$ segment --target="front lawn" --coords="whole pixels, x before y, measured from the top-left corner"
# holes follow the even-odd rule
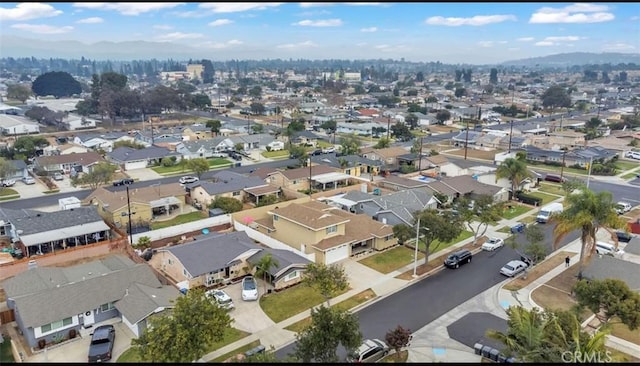
[[[429,254],[431,255],[449,247],[462,241],[468,238],[473,237],[473,233],[467,230],[463,230],[456,238],[451,241],[446,243],[442,243],[438,240],[434,240],[431,244],[431,249]],[[426,251],[426,244],[422,241],[420,241],[419,250]]]
[[[516,217],[526,213],[533,209],[532,207],[524,205],[520,205],[516,204],[517,205],[511,205],[511,209],[507,207],[503,210],[502,217],[506,219],[512,219]]]
[[[262,156],[266,158],[276,159],[279,158],[288,158],[289,154],[290,154],[288,150],[280,150],[278,151],[266,151],[261,153]]]
[[[151,229],[155,230],[172,226],[186,223],[202,219],[207,217],[206,213],[199,211],[189,213],[180,215],[170,220],[164,221],[155,222],[151,223]]]
[[[261,344],[260,340],[256,340],[237,349],[227,353],[214,359],[209,362],[212,363],[220,363],[224,362],[233,357],[239,354],[243,354],[247,351],[260,345]]]
[[[151,167],[152,170],[159,174],[165,175],[181,173],[188,173],[193,172],[185,166],[187,161],[183,160],[172,166],[167,167],[163,166],[157,166]],[[210,169],[229,166],[234,164],[225,158],[214,158],[212,159],[207,159]]]
[[[635,179],[638,174],[640,174],[640,171],[636,170],[633,171],[628,173],[627,173],[621,176],[622,179],[628,180]]]
[[[561,196],[565,196],[565,192],[560,184],[548,183],[541,183],[539,189],[538,187],[538,191]]]
[[[411,263],[414,261],[414,249],[403,246],[397,246],[399,247],[392,248],[365,258],[359,261],[360,263],[369,267],[377,271],[385,274],[391,272]],[[424,255],[421,251],[418,254],[418,260],[423,259]]]
[[[9,337],[5,335],[4,338],[4,342],[0,344],[0,363],[4,364],[11,363],[15,363],[15,360],[12,353],[11,348],[11,342]]]
[[[260,298],[259,303],[263,311],[276,323],[278,323],[324,302],[325,299],[316,289],[304,284],[299,284],[276,293],[264,295]]]
[[[0,191],[0,197],[5,196],[9,196],[18,195],[19,193],[15,190],[11,188],[1,188]]]
[[[625,171],[634,169],[640,166],[640,164],[634,162],[617,160],[615,163],[615,165],[618,170]]]
[[[541,206],[543,206],[549,203],[558,199],[559,197],[557,196],[544,193],[540,192],[530,192],[526,194],[533,197],[541,198],[542,200]]]

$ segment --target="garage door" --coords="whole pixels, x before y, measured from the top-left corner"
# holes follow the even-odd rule
[[[337,247],[327,250],[325,253],[325,264],[331,264],[344,259],[348,258],[349,254],[348,252],[348,248],[347,244],[342,246]]]
[[[142,169],[147,167],[147,162],[145,161],[139,161],[137,162],[129,162],[125,164],[125,169],[128,170]]]

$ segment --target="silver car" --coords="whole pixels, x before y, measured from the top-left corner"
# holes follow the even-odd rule
[[[351,353],[347,358],[347,362],[356,363],[368,363],[376,362],[385,357],[389,352],[389,347],[386,343],[381,340],[377,339],[366,339],[355,352]]]
[[[222,308],[228,310],[234,309],[235,307],[232,299],[225,291],[217,289],[209,290],[204,293],[214,301]]]
[[[500,269],[500,273],[506,276],[511,277],[512,277],[518,274],[523,271],[527,268],[527,264],[524,262],[520,260],[512,260],[506,264]]]

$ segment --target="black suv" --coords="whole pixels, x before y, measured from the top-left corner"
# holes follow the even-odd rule
[[[444,265],[449,268],[459,268],[460,265],[471,262],[472,258],[472,253],[468,250],[464,249],[455,252],[449,255],[444,261]]]
[[[113,186],[119,186],[132,184],[134,183],[134,179],[130,178],[122,178],[124,179],[117,180],[113,182]]]
[[[622,231],[616,231],[616,235],[619,242],[627,242],[627,243],[631,240],[633,236],[630,233]]]
[[[112,357],[112,352],[115,340],[115,329],[113,325],[104,325],[96,328],[92,335],[88,356],[88,362],[102,362],[110,360]]]

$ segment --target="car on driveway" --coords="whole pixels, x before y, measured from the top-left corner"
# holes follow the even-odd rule
[[[373,363],[378,361],[384,357],[389,353],[389,347],[386,343],[379,339],[365,339],[362,344],[358,347],[356,351],[347,356],[347,362],[354,363]]]
[[[65,178],[64,177],[61,173],[56,173],[53,175],[53,179],[57,181],[61,181]]]
[[[520,260],[512,260],[506,264],[500,269],[500,273],[506,276],[511,277],[512,277],[518,274],[523,271],[527,268],[527,264],[524,262]]]
[[[630,211],[632,207],[630,203],[620,201],[616,203],[615,208],[615,209],[618,214],[623,214]]]
[[[481,249],[487,251],[493,251],[503,246],[504,246],[504,240],[500,238],[498,238],[492,237],[494,238],[489,238],[486,242],[482,244]]]
[[[184,176],[180,178],[179,179],[179,183],[184,185],[185,184],[189,184],[197,182],[200,179],[194,176]]]
[[[14,185],[15,185],[15,180],[11,179],[4,179],[6,180],[2,180],[0,184],[3,187],[10,187]]]
[[[30,176],[27,176],[22,178],[23,183],[27,185],[31,185],[36,183],[34,178]]]
[[[335,147],[331,146],[333,147],[328,147],[322,148],[322,152],[323,154],[334,153],[335,151]]]
[[[242,278],[242,293],[241,291],[242,300],[247,301],[254,301],[258,299],[258,293],[257,284],[255,280],[252,276]]]
[[[235,306],[232,299],[225,291],[217,289],[212,289],[214,290],[209,290],[205,292],[208,297],[217,303],[219,307],[224,308],[222,309],[230,310],[235,308]]]
[[[134,179],[130,178],[122,178],[124,179],[117,180],[113,182],[113,186],[116,186],[129,185],[134,183]]]
[[[96,328],[93,332],[89,348],[88,358],[88,362],[102,362],[111,360],[113,347],[115,342],[115,327],[112,325],[104,325]]]

